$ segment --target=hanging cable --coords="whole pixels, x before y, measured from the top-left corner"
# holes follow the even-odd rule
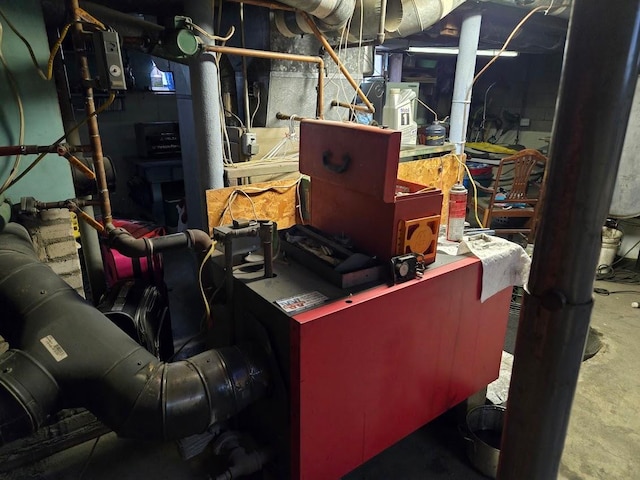
[[[568,6],[563,4],[553,7],[553,0],[550,5],[535,7],[517,24],[509,35],[500,49],[478,73],[474,76],[471,86],[476,83],[478,79],[500,56],[507,48],[512,39],[513,39],[523,25],[537,12],[542,10],[546,10],[545,15],[547,14],[551,8],[560,8]],[[470,86],[467,98],[469,101],[471,93],[471,88]]]
[[[473,196],[474,200],[474,213],[475,219],[477,223],[480,228],[484,228],[483,222],[480,221],[478,214],[478,198],[477,187],[468,167],[460,158],[457,154],[453,153],[452,154],[456,159],[459,163],[465,170],[472,186],[474,194]],[[458,173],[458,179],[460,176]]]
[[[209,249],[205,255],[201,263],[199,268],[198,279],[200,291],[203,301],[205,309],[206,315],[206,319],[207,325],[212,326],[212,322],[211,313],[209,302],[204,291],[203,283],[202,278],[202,274],[204,266],[211,257],[215,251],[216,242],[217,241],[213,240]]]
[[[260,92],[259,88],[255,91],[256,101],[256,105],[251,117],[250,125],[253,127],[254,121],[255,116],[259,108],[260,104]]]
[[[23,105],[17,82],[7,63],[2,50],[2,46],[3,32],[2,25],[0,22],[0,62],[5,70],[5,74],[14,96],[18,107],[19,119],[19,137],[18,141],[20,145],[24,145],[25,125],[25,118]],[[2,194],[10,185],[18,173],[21,161],[21,154],[16,154],[13,165],[7,178],[0,188],[0,194]],[[2,15],[6,19],[7,18]]]
[[[55,57],[63,42],[71,26],[77,23],[86,23],[79,21],[75,21],[65,24],[60,33],[59,37],[54,44],[49,54],[46,71],[43,71],[39,64],[32,47],[29,42],[11,22],[0,8],[0,16],[6,23],[9,27],[23,43],[27,49],[31,58],[32,62],[40,77],[44,80],[51,81],[53,74],[53,66]],[[99,25],[91,24],[94,27],[99,27]]]
[[[217,35],[211,34],[196,24],[190,21],[185,22],[198,32],[208,39],[215,41],[226,42],[232,38],[235,32],[235,28],[236,27],[232,26],[226,36],[222,37]]]
[[[18,37],[23,43],[26,47],[28,51],[33,63],[37,70],[40,76],[45,80],[48,80],[45,74],[40,67],[37,60],[34,52],[29,42],[28,41],[11,22],[0,8],[0,15],[7,25]]]

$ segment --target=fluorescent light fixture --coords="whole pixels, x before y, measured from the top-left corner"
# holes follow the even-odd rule
[[[418,47],[412,46],[407,50],[411,53],[440,54],[458,55],[459,51],[458,47]],[[500,50],[494,49],[489,50],[477,50],[476,56],[488,56],[493,57],[497,55]],[[500,53],[500,57],[515,57],[519,55],[519,52],[515,51],[506,51]]]

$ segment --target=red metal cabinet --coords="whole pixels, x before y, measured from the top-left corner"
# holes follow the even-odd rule
[[[301,123],[300,158],[300,171],[311,176],[310,199],[311,224],[326,233],[349,237],[360,250],[386,261],[398,254],[398,229],[401,221],[422,219],[441,215],[442,191],[397,178],[401,132],[369,126],[319,120],[305,120]]]
[[[498,376],[501,354],[507,323],[511,289],[506,289],[480,304],[481,263],[476,258],[466,258],[428,270],[423,278],[391,287],[381,286],[291,317],[291,428],[292,478],[307,480],[328,480],[340,477],[484,387]]]

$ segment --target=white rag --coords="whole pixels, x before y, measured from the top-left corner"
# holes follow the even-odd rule
[[[483,267],[481,301],[484,302],[493,295],[510,286],[524,286],[528,278],[531,262],[530,258],[522,247],[505,239],[485,234],[480,234],[466,237],[459,243],[439,239],[438,251],[451,255],[459,255],[470,253],[480,259]]]

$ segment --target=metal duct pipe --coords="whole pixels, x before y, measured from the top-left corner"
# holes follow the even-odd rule
[[[364,41],[376,38],[379,44],[383,43],[385,32],[396,31],[400,24],[402,17],[402,5],[400,1],[386,0],[356,0],[348,38],[350,42],[356,43],[361,39]]]
[[[267,374],[258,355],[246,348],[233,347],[207,351],[183,361],[172,363],[161,362],[122,331],[100,312],[86,302],[48,267],[38,260],[26,231],[18,225],[10,224],[0,236],[0,332],[13,348],[0,357],[0,443],[27,435],[36,430],[56,408],[81,406],[91,410],[102,422],[124,437],[176,439],[202,432],[215,423],[230,417],[265,394],[267,383]]]
[[[324,32],[339,32],[344,28],[354,11],[356,0],[284,0],[281,2],[313,16],[318,19],[317,24],[320,30]],[[302,34],[308,33],[313,33],[308,24],[304,16],[299,13],[284,11],[275,11],[275,24],[279,32],[286,37],[293,37]]]
[[[400,2],[401,13],[401,19],[399,24],[396,29],[386,32],[391,37],[405,37],[423,31],[443,18],[456,8],[465,2],[465,0],[388,0],[389,8],[398,9],[392,4]]]
[[[466,1],[462,0],[388,0],[385,9],[385,33],[391,37],[404,37],[421,32],[443,18]],[[350,11],[345,20],[336,24],[319,15],[316,10],[309,10],[306,2],[300,3],[294,0],[286,0],[286,4],[295,7],[320,19],[318,25],[321,31],[339,33],[351,16],[352,20],[350,28],[350,41],[357,41],[360,37],[360,27],[362,23],[362,39],[369,39],[376,38],[380,32],[378,32],[381,9],[381,0],[358,0],[342,2],[349,5]],[[275,23],[279,32],[287,38],[306,33],[313,33],[305,23],[302,15],[290,12],[278,11],[275,14]],[[326,2],[314,0],[310,3],[321,5]],[[344,7],[339,13],[346,14],[348,8]],[[318,7],[318,11],[322,13],[326,12]],[[361,12],[364,20],[360,22]]]

